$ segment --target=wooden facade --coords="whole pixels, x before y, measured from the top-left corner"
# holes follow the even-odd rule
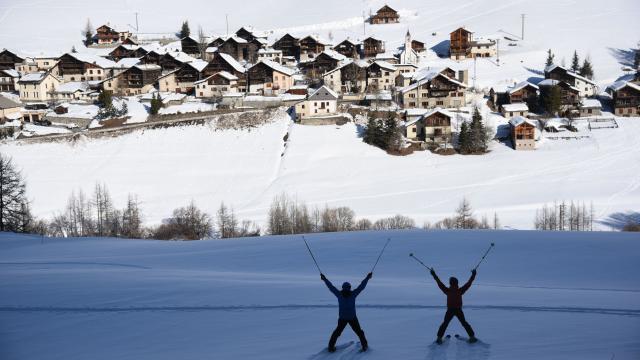
[[[230,37],[218,46],[218,52],[225,53],[230,55],[239,61],[246,61],[252,63],[257,62],[258,56],[258,50],[262,48],[262,43],[257,40],[247,41],[244,39],[237,37]]]
[[[160,76],[162,71],[161,69],[155,66],[146,66],[142,65],[140,66],[134,66],[128,69],[119,75],[120,81],[121,81],[120,86],[124,88],[141,88],[147,85],[151,85],[155,83]]]
[[[114,49],[110,52],[108,57],[114,61],[118,61],[124,58],[140,58],[145,56],[148,52],[144,48],[136,46],[128,45],[123,45],[121,44]]]
[[[352,41],[347,39],[343,41],[334,47],[333,50],[348,58],[357,59],[359,58],[359,48],[358,44],[357,44]]]
[[[523,121],[517,124],[510,123],[511,133],[511,138],[513,146],[515,150],[535,150],[535,137],[536,127],[528,121]]]
[[[185,37],[180,40],[181,42],[181,48],[182,52],[183,52],[190,55],[194,55],[199,57],[201,53],[200,49],[200,45],[198,41],[190,37]]]
[[[360,93],[364,92],[366,87],[367,73],[367,68],[362,66],[355,62],[351,62],[351,63],[345,66],[340,69],[341,80],[341,93]]]
[[[300,52],[301,50],[299,41],[301,39],[296,38],[291,35],[287,33],[275,42],[272,47],[277,50],[281,50],[284,56],[292,56],[299,60],[300,58]]]
[[[612,92],[613,104],[615,115],[625,117],[640,116],[640,85],[628,83]]]
[[[168,53],[161,54],[154,51],[151,51],[141,58],[141,64],[148,64],[159,65],[162,69],[162,71],[172,71],[182,67],[183,63],[177,60],[172,56]]]
[[[336,68],[340,61],[337,59],[330,56],[326,53],[322,52],[311,61],[300,63],[299,66],[303,73],[307,75],[310,79],[319,79],[323,74],[332,70]]]
[[[105,44],[116,43],[120,41],[120,33],[114,29],[107,25],[102,25],[96,29],[96,37],[99,44]]]
[[[538,95],[538,88],[530,84],[528,84],[514,91],[508,91],[508,100],[510,104],[517,103],[522,103],[531,101],[532,99],[536,99]]]
[[[413,50],[419,53],[425,51],[425,43],[416,40],[412,40],[411,42],[411,46]]]
[[[318,54],[319,54],[325,50],[326,45],[314,37],[308,36],[299,41],[300,47],[300,54],[313,54],[309,57],[313,57]]]
[[[237,68],[240,64],[233,65],[228,61],[226,60],[224,56],[216,52],[212,59],[209,63],[202,71],[202,76],[205,78],[216,74],[220,72],[225,71],[237,77],[238,79],[238,87],[242,92],[246,87],[246,71],[241,71]]]
[[[400,17],[397,11],[393,9],[387,5],[385,5],[377,11],[375,15],[371,16],[370,21],[371,24],[381,24],[398,23]]]
[[[0,70],[12,69],[16,69],[16,64],[20,64],[25,60],[14,53],[6,49],[1,52],[0,53]]]
[[[385,53],[385,47],[383,41],[372,37],[369,37],[363,41],[363,54],[365,58],[370,58],[375,57],[379,54]]]
[[[17,72],[8,72],[13,70],[11,69],[0,70],[0,92],[13,92],[19,90],[16,88],[17,76]]]
[[[473,37],[473,33],[463,27],[461,27],[450,33],[450,56],[453,58],[465,58],[469,54]]]

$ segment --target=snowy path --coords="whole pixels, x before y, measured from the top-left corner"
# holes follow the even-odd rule
[[[0,234],[0,358],[5,359],[199,359],[210,357],[217,359],[394,359],[611,359],[637,359],[640,354],[640,285],[636,279],[639,271],[640,242],[637,234],[522,232],[518,231],[450,232],[399,231],[308,235],[310,243],[328,277],[338,283],[346,279],[356,284],[368,270],[387,237],[393,238],[370,284],[358,300],[358,315],[372,347],[368,354],[358,354],[356,344],[330,356],[323,349],[336,321],[336,301],[321,283],[299,237],[269,237],[257,239],[169,242],[98,239],[47,239]],[[428,275],[406,257],[410,251],[419,254],[445,278],[453,273],[463,279],[491,240],[497,246],[480,269],[478,279],[465,298],[465,314],[482,341],[474,346],[453,339],[442,347],[431,345],[444,312],[444,298]],[[464,333],[455,319],[447,332],[451,334]],[[347,328],[339,343],[356,339]]]

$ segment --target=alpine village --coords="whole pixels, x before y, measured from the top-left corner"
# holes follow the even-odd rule
[[[585,131],[617,127],[615,117],[640,116],[640,51],[635,54],[635,65],[627,78],[602,89],[593,81],[593,69],[587,58],[582,63],[576,53],[570,66],[558,65],[549,49],[546,64],[541,61],[540,77],[520,80],[504,86],[481,89],[475,86],[475,62],[482,58],[500,64],[500,46],[516,46],[518,39],[483,37],[462,25],[451,31],[448,43],[436,51],[439,58],[451,60],[445,67],[422,66],[422,61],[430,47],[427,37],[436,34],[413,34],[408,28],[401,46],[391,48],[374,35],[376,28],[399,22],[401,15],[389,6],[384,6],[365,20],[366,32],[361,38],[325,39],[316,34],[301,36],[274,34],[243,26],[234,33],[221,36],[210,36],[201,30],[194,36],[186,20],[174,39],[144,39],[131,32],[105,24],[94,29],[87,21],[84,42],[87,49],[72,49],[60,56],[25,56],[16,49],[1,49],[0,54],[0,137],[8,139],[59,136],[61,132],[70,133],[100,131],[167,122],[190,121],[221,113],[285,107],[293,121],[306,125],[339,125],[352,121],[362,125],[364,141],[396,155],[426,150],[441,154],[479,154],[488,151],[488,141],[496,141],[515,150],[535,150],[542,139],[568,140],[583,137]],[[487,113],[492,115],[491,127],[486,118]]]

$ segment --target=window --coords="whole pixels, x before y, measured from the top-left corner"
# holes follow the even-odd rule
[[[89,70],[89,74],[93,74],[93,70]]]
[[[438,101],[437,100],[436,105],[444,105],[444,101]]]

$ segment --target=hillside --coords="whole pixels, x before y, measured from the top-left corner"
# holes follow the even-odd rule
[[[369,271],[387,237],[392,239],[367,288],[358,299],[358,315],[371,345],[369,353],[358,354],[355,345],[332,356],[323,351],[338,314],[335,299],[320,280],[302,240],[299,236],[189,242],[168,242],[110,239],[56,239],[0,234],[0,356],[4,359],[186,359],[330,359],[612,359],[637,359],[640,355],[640,291],[637,280],[640,243],[637,235],[620,233],[564,233],[516,231],[452,232],[397,231],[323,234],[306,236],[324,272],[336,285],[348,280],[355,284]],[[445,299],[427,272],[407,256],[411,251],[437,270],[443,280],[454,274],[464,281],[490,242],[497,244],[478,271],[478,278],[465,297],[465,311],[481,342],[471,345],[454,340],[441,347],[432,344],[444,311]],[[450,325],[448,333],[463,333],[456,319]],[[347,329],[338,343],[356,338]]]
[[[608,229],[608,218],[614,214],[636,211],[640,198],[640,124],[637,119],[619,119],[620,128],[585,131],[590,138],[577,140],[543,140],[535,152],[515,152],[506,144],[493,142],[490,154],[479,156],[442,156],[420,151],[405,157],[392,156],[362,142],[357,125],[350,123],[343,126],[305,126],[293,124],[286,113],[280,111],[266,125],[249,130],[219,130],[212,126],[190,126],[138,131],[126,135],[68,142],[21,143],[13,142],[2,144],[1,151],[12,156],[26,176],[29,196],[36,215],[49,218],[63,209],[71,192],[80,189],[90,195],[96,183],[106,183],[118,207],[123,205],[129,192],[139,195],[147,224],[158,224],[176,208],[192,200],[212,215],[222,202],[234,207],[240,217],[264,224],[271,201],[277,195],[285,192],[311,205],[351,206],[358,216],[376,219],[400,213],[414,218],[419,226],[426,220],[434,222],[450,215],[463,197],[468,197],[478,216],[498,214],[504,227],[531,229],[536,209],[556,201],[580,201],[594,204],[597,219],[606,222],[595,227]],[[498,126],[505,120],[485,112],[489,125]],[[288,132],[286,147],[283,139]]]

